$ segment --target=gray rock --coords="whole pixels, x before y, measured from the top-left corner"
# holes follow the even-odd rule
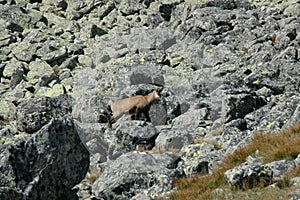
[[[205,120],[208,114],[208,112],[207,108],[195,109],[197,108],[190,108],[188,111],[174,119],[172,123],[174,129],[183,129],[191,131],[195,131],[197,128],[205,125]]]
[[[164,78],[162,72],[162,71],[158,66],[152,65],[144,65],[140,66],[135,66],[131,68],[131,72],[129,76],[130,82],[132,85],[139,84],[152,84],[157,85],[164,86]]]
[[[282,178],[283,176],[284,175],[291,170],[296,167],[295,163],[294,161],[284,160],[279,160],[281,161],[276,161],[269,163],[266,164],[266,166],[270,168],[272,170],[273,174],[273,180],[278,180]]]
[[[261,107],[265,104],[264,100],[256,96],[249,94],[238,94],[236,95],[228,95],[226,101],[225,99],[226,104],[225,109],[226,114],[225,115],[225,121],[228,122],[234,119],[241,118],[242,118],[247,114]]]
[[[1,26],[3,23],[4,25],[5,21],[2,21],[0,18],[0,25],[1,29],[0,34],[1,32],[0,41],[0,46],[1,48],[9,45],[17,41],[17,36],[14,34],[10,33],[10,31]]]
[[[149,115],[151,122],[154,126],[165,125],[167,121],[167,117],[166,102],[165,102],[162,100],[157,100],[152,103],[149,109]]]
[[[179,150],[185,145],[191,144],[193,141],[193,134],[183,129],[173,129],[171,130],[161,130],[160,134],[158,136],[155,141],[155,149],[161,151],[175,150]]]
[[[51,198],[56,199],[65,197],[74,199],[76,196],[72,190],[73,187],[83,179],[87,171],[89,164],[89,154],[83,145],[77,132],[76,126],[71,118],[65,117],[60,119],[54,119],[42,129],[27,139],[18,141],[12,145],[1,145],[1,191],[0,195],[7,199],[16,197],[21,199],[38,199]],[[59,179],[62,181],[57,181]]]
[[[13,118],[13,114],[16,108],[14,104],[12,102],[5,100],[0,99],[0,120],[3,121],[8,121],[12,119]]]
[[[11,77],[10,86],[10,88],[14,89],[23,79],[24,81],[25,71],[23,66],[17,66],[14,71]]]
[[[6,28],[14,32],[20,32],[20,33],[25,29],[30,28],[34,28],[35,23],[36,25],[37,20],[33,18],[29,15],[24,12],[24,8],[20,6],[16,5],[1,5],[0,10],[1,8],[1,13],[0,17],[8,22],[6,26],[8,27]]]
[[[57,78],[56,74],[55,74],[53,69],[47,62],[39,60],[37,60],[30,63],[29,68],[30,71],[28,72],[27,77],[30,81],[32,84],[38,83],[39,86],[48,86],[49,83]]]
[[[239,146],[239,144],[244,142],[246,139],[246,141],[250,139],[252,134],[251,133],[250,131],[240,131],[238,128],[234,127],[225,127],[220,135],[221,136],[215,136],[218,138],[218,142],[225,148],[229,151],[233,148],[234,149]],[[247,145],[247,142],[246,143]]]
[[[129,199],[134,196],[142,192],[152,186],[159,185],[159,190],[150,192],[145,196],[156,197],[169,190],[171,185],[172,180],[174,176],[173,170],[168,169],[163,165],[152,155],[148,153],[132,152],[123,155],[113,162],[105,169],[103,173],[96,181],[93,185],[93,192],[98,198],[113,199]],[[167,159],[166,162],[170,162],[169,161],[166,156],[164,159]],[[173,161],[174,163],[174,159],[170,157]]]
[[[114,146],[113,151],[113,155],[117,156],[118,154],[120,155],[126,152],[131,151],[137,148],[144,147],[149,148],[153,148],[155,144],[155,140],[158,135],[158,131],[154,126],[149,123],[141,121],[127,121],[129,120],[124,121],[120,118],[113,126],[112,130],[110,134],[111,134]]]
[[[262,186],[266,186],[272,183],[273,172],[270,167],[266,166],[267,165],[255,164],[251,165],[243,164],[241,165],[233,168],[225,172],[225,176],[226,180],[231,186],[231,187],[238,188],[252,188],[258,185]]]
[[[163,97],[166,102],[167,110],[167,122],[168,124],[171,123],[172,120],[177,117],[189,110],[190,106],[190,105],[186,100],[182,100],[177,98],[173,95],[171,94],[166,94],[169,96],[165,96]]]
[[[76,97],[74,108],[72,111],[72,116],[76,119],[81,122],[88,123],[94,123],[99,122],[106,123],[110,117],[110,113],[108,109],[108,105],[105,105],[105,104],[101,98],[101,97],[96,94],[90,94],[92,95],[84,94],[80,94],[80,96]]]
[[[51,63],[59,59],[66,57],[68,52],[67,48],[63,42],[62,41],[48,40],[44,42],[42,47],[37,50],[36,55],[42,59],[40,60],[43,60],[49,63]]]
[[[12,53],[19,61],[29,62],[31,61],[33,57],[36,53],[38,46],[37,44],[32,44],[28,42],[24,42],[19,43],[14,49]]]
[[[192,176],[190,175],[200,174],[204,175],[205,174],[212,173],[212,170],[215,166],[222,158],[222,152],[218,151],[216,151],[214,145],[212,144],[207,143],[203,142],[205,143],[199,144],[186,145],[181,149],[180,153],[182,161],[179,164],[178,168],[182,170],[186,176]]]
[[[90,153],[91,154],[97,154],[99,162],[104,162],[108,160],[109,158],[109,142],[107,138],[106,133],[105,131],[107,127],[106,124],[104,125],[97,123],[83,123],[77,122],[78,129],[79,130],[79,135],[83,144],[85,144],[86,148]]]
[[[43,126],[49,122],[52,118],[57,117],[61,117],[65,115],[70,114],[72,110],[72,98],[67,95],[62,95],[52,98],[46,97],[36,98],[23,101],[16,109],[16,118],[18,129],[28,133],[32,133],[38,130]]]
[[[15,70],[21,67],[22,68],[24,67],[25,69],[24,63],[19,61],[16,59],[11,59],[8,63],[4,65],[3,71],[2,74],[3,72],[3,77],[9,78],[13,77],[12,76],[15,72]]]
[[[159,162],[167,168],[170,169],[175,169],[177,167],[178,161],[180,161],[181,158],[180,157],[178,153],[166,152],[165,153],[159,154],[152,154],[153,157]]]
[[[250,143],[254,131],[279,130],[299,122],[299,91],[300,87],[299,60],[299,4],[297,0],[287,1],[243,1],[231,0],[187,1],[177,0],[111,1],[95,0],[81,1],[59,0],[54,2],[50,0],[30,0],[0,0],[0,108],[0,144],[11,145],[18,141],[28,141],[32,134],[40,130],[54,118],[70,114],[76,119],[81,140],[92,155],[89,172],[105,169],[114,160],[134,149],[153,148],[158,151],[175,151],[182,148],[181,160],[173,175],[177,177],[181,175],[212,172],[212,168],[220,161],[225,154],[230,154]],[[105,125],[110,116],[109,105],[115,100],[139,94],[146,94],[156,88],[163,86],[162,98],[151,105],[149,112],[152,123],[145,123],[143,115],[136,120],[131,120],[129,116],[124,116],[110,129]],[[160,195],[167,198],[170,183],[173,179],[167,173],[158,182],[145,184],[142,190],[134,189],[133,194],[128,190],[125,195],[117,194],[117,198],[154,199]],[[12,186],[0,188],[0,199],[19,199],[24,197],[23,191],[15,187],[12,180]],[[177,155],[153,155],[156,162],[171,171],[177,165]],[[77,188],[81,198],[98,198],[91,194],[91,184],[85,179]],[[288,161],[274,165],[282,171],[290,168]],[[212,150],[212,144],[195,145],[195,139],[202,139],[213,144],[216,149]],[[68,93],[74,100],[60,96],[63,93]],[[124,190],[119,188],[112,194]],[[260,163],[253,161],[254,167]],[[193,158],[192,153],[200,154]],[[21,165],[17,171],[23,171]],[[164,180],[167,186],[162,187]],[[121,187],[127,189],[125,184]]]

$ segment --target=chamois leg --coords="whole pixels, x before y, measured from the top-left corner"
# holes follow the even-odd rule
[[[147,122],[151,122],[150,116],[149,115],[149,111],[147,110],[143,112]]]
[[[116,122],[115,118],[113,117],[112,117],[108,120],[108,124],[109,128],[112,128],[112,124]]]
[[[140,109],[136,108],[134,114],[133,113],[133,118],[134,120],[138,120],[139,114],[139,110]]]
[[[131,119],[133,120],[137,120],[138,118],[138,114],[139,110],[136,106],[134,107],[130,110],[129,111],[130,116],[131,114]]]

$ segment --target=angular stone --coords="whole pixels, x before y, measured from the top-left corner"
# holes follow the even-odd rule
[[[42,129],[35,134],[31,138],[20,140],[12,145],[1,146],[0,151],[0,165],[1,175],[0,196],[12,198],[22,196],[22,199],[39,199],[52,198],[50,199],[69,198],[74,199],[76,196],[72,188],[83,179],[87,171],[89,164],[89,153],[82,144],[75,125],[71,118],[65,117],[58,119],[54,119]],[[7,191],[5,187],[11,187]],[[18,192],[13,192],[14,190]]]
[[[238,188],[243,188],[247,189],[255,187],[259,185],[262,186],[266,186],[272,183],[273,173],[272,169],[269,167],[265,165],[258,164],[254,164],[252,165],[241,165],[229,170],[225,172],[225,176],[226,180],[231,186],[231,187]]]
[[[36,55],[37,50],[38,46],[38,44],[33,44],[28,42],[22,41],[13,49],[12,53],[19,61],[30,62],[32,59],[34,55]]]
[[[136,66],[132,67],[132,71],[129,76],[130,82],[132,85],[139,84],[151,84],[163,86],[165,84],[161,69],[157,66],[153,65],[146,66],[140,65],[141,66]]]
[[[180,156],[182,160],[179,164],[178,168],[179,168],[183,171],[186,176],[192,176],[190,175],[200,174],[204,175],[205,174],[212,173],[212,170],[215,165],[222,159],[222,153],[217,151],[215,151],[215,148],[213,144],[205,143],[205,142],[201,144],[199,144],[185,145],[181,150],[180,152]]]
[[[155,197],[159,196],[164,192],[170,189],[171,184],[174,177],[174,173],[172,173],[172,170],[168,169],[163,165],[152,155],[148,153],[142,152],[130,152],[123,155],[116,160],[110,163],[105,169],[103,173],[96,181],[93,185],[93,192],[98,198],[113,199],[128,199],[142,192],[146,189],[152,186],[159,185],[159,189],[154,192],[150,192],[145,196],[152,195]]]
[[[51,119],[57,117],[61,117],[65,115],[70,113],[72,109],[71,104],[72,106],[72,100],[70,96],[66,95],[62,95],[52,98],[46,97],[36,98],[27,100],[18,105],[16,112],[16,117],[18,129],[28,133],[32,133],[38,130],[43,126],[48,123]]]
[[[15,105],[12,103],[6,100],[4,100],[0,99],[0,120],[3,120],[8,121],[8,120],[13,118],[13,114],[15,109]]]
[[[296,167],[295,163],[294,161],[284,160],[279,160],[281,161],[276,161],[269,163],[266,164],[266,166],[267,166],[272,170],[273,174],[273,180],[278,180],[282,178],[283,178],[284,175],[291,170]]]
[[[193,139],[193,138],[192,134],[185,130],[177,130],[173,129],[168,131],[162,130],[158,136],[155,141],[155,149],[161,151],[168,151],[179,150],[185,145],[192,143]]]
[[[113,144],[115,144],[115,148],[113,150],[114,154],[121,154],[126,152],[131,151],[139,147],[143,147],[150,148],[154,147],[155,143],[155,140],[158,135],[158,131],[152,124],[140,121],[132,121],[119,119],[113,126],[112,134],[113,136]]]
[[[48,85],[51,81],[56,79],[57,77],[53,69],[47,62],[39,60],[38,60],[31,62],[29,66],[29,70],[30,70],[27,75],[28,78],[31,83],[35,83],[38,82],[39,84],[39,86],[48,86]]]

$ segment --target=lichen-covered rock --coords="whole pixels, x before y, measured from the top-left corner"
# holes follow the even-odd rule
[[[49,122],[52,118],[59,117],[63,117],[63,116],[71,113],[72,109],[72,98],[68,95],[62,95],[55,97],[51,98],[47,97],[36,98],[24,101],[17,106],[16,111],[16,118],[18,129],[28,133],[32,133],[38,130],[43,126]]]
[[[288,127],[300,121],[299,108],[300,75],[299,64],[299,0],[284,1],[280,0],[267,1],[253,0],[212,0],[198,1],[166,0],[132,0],[88,0],[84,1],[64,0],[53,1],[49,0],[0,0],[0,143],[6,145],[14,144],[17,140],[28,141],[28,137],[41,129],[54,118],[70,114],[76,119],[81,139],[93,157],[90,172],[96,171],[109,164],[110,160],[114,160],[134,149],[145,149],[154,147],[154,151],[173,151],[182,150],[180,165],[177,169],[177,176],[187,174],[206,173],[227,154],[230,154],[250,143],[254,131],[277,130]],[[116,100],[140,94],[144,95],[163,86],[162,98],[152,103],[149,112],[151,123],[145,123],[142,115],[136,120],[131,120],[128,115],[118,120],[110,130],[106,125],[111,113],[108,106]],[[161,189],[160,184],[155,184],[134,193],[133,199],[154,199]],[[14,187],[2,187],[0,191],[0,198],[23,198],[22,192]],[[89,181],[85,179],[79,192],[85,198],[97,198],[91,195]],[[272,165],[279,176],[293,165],[288,161]],[[153,155],[158,163],[163,163],[164,158],[170,166],[173,158]],[[214,144],[215,149],[211,151],[212,144],[196,145],[194,139]],[[162,177],[167,182],[172,179]],[[73,100],[63,94],[71,95]],[[207,152],[201,152],[207,146]]]
[[[267,166],[272,170],[273,174],[273,180],[278,180],[282,178],[286,173],[290,171],[294,168],[296,167],[295,163],[294,161],[286,160],[278,160],[280,161],[276,161],[269,163],[267,163],[266,166]]]
[[[110,158],[109,153],[109,141],[107,140],[107,136],[105,131],[107,127],[106,124],[104,126],[98,123],[83,123],[77,122],[77,125],[79,130],[79,135],[83,143],[92,155],[93,154],[97,154],[98,158],[101,162],[105,162],[106,161]]]
[[[6,25],[8,30],[19,32],[21,33],[24,29],[29,28],[34,28],[34,26],[37,21],[37,20],[33,18],[26,13],[23,8],[17,5],[2,5],[1,3],[0,9],[1,11],[0,18],[3,19],[8,22]]]
[[[111,139],[113,140],[114,148],[112,149],[115,155],[124,153],[130,151],[131,151],[137,148],[142,148],[144,147],[152,149],[155,145],[155,140],[158,135],[159,134],[157,129],[151,124],[146,122],[140,121],[134,121],[128,120],[124,121],[120,118],[113,126],[113,127],[110,134],[111,134]]]
[[[259,164],[253,164],[249,165],[247,164],[243,164],[241,165],[233,168],[225,172],[225,176],[226,180],[232,187],[237,188],[252,188],[259,185],[262,186],[266,186],[272,183],[273,173],[272,169],[269,167],[265,165]]]
[[[48,86],[49,83],[56,78],[56,76],[53,69],[52,68],[47,62],[39,60],[38,60],[31,62],[31,64],[29,66],[29,70],[30,70],[27,75],[27,78],[33,83],[38,83],[40,87],[41,86]]]
[[[29,62],[33,59],[33,57],[36,53],[38,46],[38,44],[32,44],[28,42],[24,41],[20,43],[14,48],[13,47],[13,52],[12,52],[16,58],[20,61]]]
[[[171,188],[171,184],[175,174],[174,170],[166,168],[166,165],[162,164],[159,160],[149,153],[141,152],[130,152],[121,156],[116,160],[110,163],[105,169],[103,173],[96,181],[93,185],[93,192],[98,198],[111,199],[129,199],[149,188],[156,185],[157,189],[144,194],[152,199],[158,196],[162,195]],[[166,164],[171,160],[174,164],[168,166],[176,167],[177,160],[175,160],[171,157],[164,157]]]
[[[158,66],[150,65],[141,65],[139,66],[135,66],[131,68],[131,74],[129,75],[130,83],[131,84],[133,85],[138,84],[150,84],[159,85],[163,86],[165,84],[164,82],[164,78],[162,72],[162,71]]]
[[[1,161],[0,165],[1,173],[0,196],[6,199],[18,198],[23,199],[49,199],[69,198],[74,199],[76,195],[72,188],[83,179],[89,166],[89,153],[82,143],[78,134],[74,121],[69,116],[57,119],[53,119],[45,126],[41,130],[27,138],[8,145],[2,145],[0,153],[1,157]]]
[[[182,170],[186,176],[188,176],[198,174],[205,174],[212,173],[213,168],[222,158],[223,153],[220,151],[216,151],[216,150],[213,144],[205,143],[205,142],[201,144],[195,144],[187,145],[182,148],[180,152],[180,156],[182,160],[179,164],[178,168]]]
[[[179,150],[185,145],[191,144],[193,141],[193,134],[185,130],[178,130],[172,129],[174,130],[161,130],[155,141],[155,149],[162,151],[173,150]]]
[[[43,46],[37,50],[36,55],[42,59],[40,60],[43,60],[49,63],[51,63],[57,60],[67,56],[67,48],[63,42],[62,44],[62,41],[49,40],[51,41],[46,40],[48,41],[45,41]]]
[[[296,121],[300,121],[296,111],[298,104],[299,100],[299,96],[293,94],[279,95],[275,96],[268,105],[265,106],[260,109],[258,109],[251,113],[245,116],[249,128],[254,128],[258,130],[279,130],[279,129],[296,123]]]
[[[14,104],[6,100],[1,100],[0,98],[0,120],[7,121],[11,119],[13,115],[13,113],[16,108]]]

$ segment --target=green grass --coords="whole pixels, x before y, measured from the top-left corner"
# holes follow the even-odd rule
[[[222,199],[286,199],[289,189],[289,179],[296,176],[300,176],[300,168],[296,168],[289,173],[285,175],[283,179],[277,182],[278,187],[270,188],[258,188],[239,190],[231,190],[225,181],[224,174],[227,170],[243,163],[249,155],[255,155],[258,149],[259,154],[258,156],[262,157],[265,163],[285,159],[295,159],[300,152],[300,122],[286,130],[284,130],[279,133],[274,133],[270,132],[264,133],[255,133],[250,144],[225,157],[221,165],[210,175],[206,175],[204,176],[198,175],[188,178],[182,178],[175,180],[174,185],[178,190],[171,195],[170,199],[178,200],[193,199],[201,200],[214,199],[218,199],[216,194],[212,199],[212,194],[215,189],[220,188],[226,190],[225,194]],[[228,198],[225,198],[227,194]]]

